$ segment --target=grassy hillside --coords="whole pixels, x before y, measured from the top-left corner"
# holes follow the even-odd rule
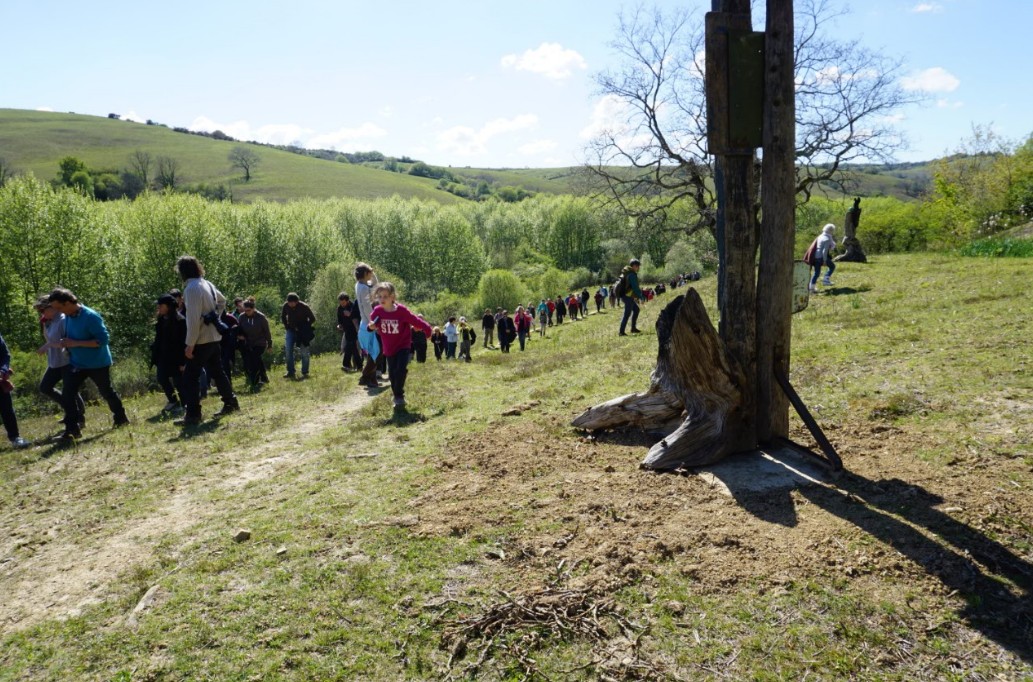
[[[1028,679],[1033,673],[1033,510],[1033,379],[1028,369],[1029,318],[1014,313],[1028,294],[1033,260],[991,260],[918,255],[876,257],[868,265],[840,264],[835,285],[793,319],[793,381],[837,448],[849,470],[835,480],[790,491],[726,495],[700,475],[641,472],[637,466],[654,438],[633,432],[588,435],[568,426],[585,407],[646,386],[657,353],[653,321],[675,291],[644,307],[641,336],[617,340],[615,309],[561,326],[509,355],[477,347],[472,364],[428,362],[409,371],[407,412],[392,414],[390,393],[366,394],[330,355],[315,359],[312,380],[298,383],[277,379],[259,394],[240,396],[243,412],[185,434],[158,415],[164,400],[158,393],[126,401],[133,424],[112,432],[104,405],[90,405],[85,438],[72,450],[43,444],[0,455],[0,625],[0,680],[224,680],[628,679],[897,680]],[[55,429],[54,416],[23,419],[23,435],[38,440]],[[714,281],[699,282],[704,301],[714,300]],[[814,445],[794,417],[793,438]],[[35,377],[15,375],[19,390],[30,390]],[[237,529],[250,529],[250,539],[234,542]]]
[[[361,198],[392,196],[428,198],[449,204],[461,199],[437,188],[437,180],[405,174],[412,163],[398,163],[401,173],[383,171],[380,161],[354,165],[319,159],[257,145],[250,145],[263,158],[251,182],[244,184],[242,173],[231,168],[225,156],[239,143],[179,133],[167,128],[76,114],[0,109],[0,155],[18,172],[30,171],[48,181],[56,175],[61,157],[76,156],[95,169],[119,169],[127,166],[129,155],[139,149],[179,160],[184,183],[233,184],[234,198],[245,201],[257,199],[286,200],[294,198],[343,196]],[[485,181],[494,187],[519,187],[534,193],[567,194],[578,190],[582,184],[578,168],[483,169],[451,166],[447,169],[463,182]],[[893,197],[908,200],[931,179],[931,163],[859,166],[850,170],[848,195]],[[825,188],[831,197],[843,196],[836,188]]]
[[[17,172],[30,172],[47,181],[57,175],[59,161],[66,156],[77,156],[92,169],[121,169],[127,166],[129,157],[135,150],[144,150],[153,156],[167,156],[179,161],[182,183],[232,184],[234,198],[243,201],[266,199],[279,201],[303,197],[326,198],[338,196],[361,198],[389,197],[395,194],[450,203],[459,201],[456,197],[436,189],[435,181],[365,167],[316,159],[256,145],[248,145],[262,158],[250,182],[244,184],[242,172],[232,168],[227,159],[230,149],[244,143],[219,140],[176,132],[167,128],[85,115],[0,109],[0,154]]]

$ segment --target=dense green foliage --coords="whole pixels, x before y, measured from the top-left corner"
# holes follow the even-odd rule
[[[285,293],[295,291],[322,312],[317,347],[324,350],[334,346],[332,311],[339,291],[353,288],[350,272],[357,258],[373,264],[383,279],[388,276],[404,286],[405,302],[420,306],[433,322],[449,314],[475,315],[486,302],[511,308],[541,296],[569,293],[569,288],[611,281],[621,261],[608,259],[606,253],[643,254],[643,243],[623,234],[627,221],[617,212],[597,207],[585,199],[541,195],[516,204],[497,201],[450,206],[412,199],[298,201],[285,204],[212,202],[190,194],[146,194],[133,201],[97,202],[75,188],[57,187],[30,177],[17,177],[0,190],[0,249],[6,264],[0,275],[0,315],[4,336],[23,349],[34,347],[38,336],[31,302],[57,284],[69,287],[106,316],[117,350],[145,348],[151,333],[154,299],[179,283],[171,268],[180,254],[195,254],[205,265],[209,277],[226,295],[255,295],[260,309],[275,320]],[[502,268],[512,281],[505,302],[483,278],[493,268]],[[676,235],[667,236],[661,254],[672,248]]]

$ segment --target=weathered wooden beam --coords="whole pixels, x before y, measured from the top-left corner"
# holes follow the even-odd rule
[[[793,0],[767,0],[765,52],[765,83],[762,176],[762,213],[759,268],[757,288],[757,435],[759,443],[789,436],[789,403],[775,380],[776,371],[788,376],[790,364],[791,330],[795,222],[795,121]]]

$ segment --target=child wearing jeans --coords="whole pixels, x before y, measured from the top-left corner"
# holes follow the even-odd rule
[[[378,333],[381,342],[382,352],[386,359],[395,408],[405,407],[404,388],[411,348],[413,327],[423,330],[428,335],[432,333],[432,328],[428,323],[397,302],[395,287],[389,282],[380,282],[373,288],[373,298],[378,303],[371,312],[368,329]]]

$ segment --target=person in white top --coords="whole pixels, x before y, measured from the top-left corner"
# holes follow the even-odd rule
[[[358,305],[361,317],[359,325],[359,343],[364,360],[364,365],[358,383],[362,387],[379,388],[378,376],[378,369],[382,373],[387,364],[380,365],[385,362],[379,351],[374,352],[373,344],[379,344],[375,332],[368,331],[373,306],[372,293],[379,281],[372,267],[364,262],[359,262],[356,266],[354,272],[356,280],[355,291],[355,301]],[[373,358],[374,353],[378,358]]]
[[[231,380],[224,372],[221,360],[221,347],[222,335],[215,322],[225,307],[226,299],[211,282],[205,279],[203,266],[194,256],[182,256],[177,260],[176,269],[184,283],[183,298],[187,332],[185,352],[186,364],[182,381],[185,416],[173,423],[182,426],[194,426],[200,424],[202,420],[200,397],[200,375],[203,368],[210,379],[214,381],[224,406],[213,416],[220,417],[238,411],[240,407],[232,388]]]

